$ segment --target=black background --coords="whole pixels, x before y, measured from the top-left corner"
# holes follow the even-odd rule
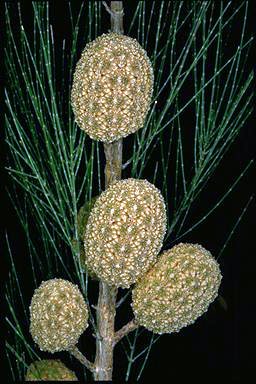
[[[255,268],[255,200],[253,200],[227,247],[219,260],[223,276],[220,292],[227,304],[226,311],[217,300],[210,306],[209,311],[192,326],[186,328],[177,334],[165,335],[160,338],[153,347],[140,382],[149,382],[155,379],[170,382],[174,379],[190,378],[191,379],[200,378],[207,381],[214,378],[232,381],[245,380],[254,369],[251,349],[253,345],[252,339],[255,332]],[[218,252],[232,228],[243,208],[255,189],[255,166],[253,166],[224,203],[214,213],[210,218],[181,241],[189,241],[202,244],[214,254]],[[202,193],[199,205],[194,207],[195,211],[205,212],[209,203],[226,190],[226,186],[231,184],[249,161],[254,157],[255,145],[255,115],[253,114],[242,129],[239,137],[223,160],[210,182],[206,191]],[[9,235],[13,256],[25,281],[29,281],[22,259],[26,240],[17,218],[16,213],[5,195],[6,228]],[[67,33],[65,18],[66,13],[61,6],[55,6],[52,16],[57,36],[61,40]],[[114,372],[113,381],[120,381],[126,362],[122,350],[118,345],[115,352]],[[253,20],[253,2],[249,2],[251,10],[248,22],[248,35],[254,33]],[[125,4],[125,26],[129,24],[133,10]],[[24,26],[31,27],[31,8],[26,9]],[[109,25],[109,15],[105,14],[106,23],[103,23],[102,32],[107,32]],[[136,375],[132,376],[134,382]],[[135,374],[137,368],[135,363]]]

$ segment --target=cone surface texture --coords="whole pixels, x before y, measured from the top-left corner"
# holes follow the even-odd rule
[[[195,244],[183,244],[182,243],[166,251],[160,255],[158,260],[148,272],[136,284],[132,293],[132,308],[136,319],[139,324],[154,332],[159,334],[177,332],[182,328],[191,324],[206,311],[211,302],[216,298],[221,280],[221,275],[218,263],[214,259],[209,251],[205,250],[202,246]]]
[[[84,246],[84,234],[90,211],[93,206],[95,201],[96,201],[96,196],[89,201],[84,204],[79,210],[77,217],[77,229],[78,227],[77,239],[75,236],[72,240],[72,245],[78,262],[81,267],[83,272],[87,272],[90,276],[95,278],[96,277],[94,273],[88,269],[86,262],[86,258]]]
[[[26,374],[25,381],[78,381],[78,380],[74,372],[69,369],[59,360],[39,360],[32,363],[29,367]]]
[[[69,349],[77,343],[78,339],[88,326],[88,311],[87,306],[81,293],[77,286],[68,281],[60,279],[53,279],[44,282],[35,290],[30,307],[30,331],[34,340],[39,346],[40,349],[44,351],[55,352]]]
[[[85,246],[86,260],[88,267],[100,278],[107,283],[119,287],[128,287],[136,281],[150,266],[155,260],[161,248],[166,230],[166,209],[163,197],[157,188],[146,180],[140,180],[139,179],[124,179],[114,183],[105,191],[99,197],[90,213],[86,228],[85,237]]]
[[[124,137],[136,131],[143,126],[146,115],[150,105],[153,88],[153,69],[145,50],[140,45],[136,40],[128,36],[115,33],[108,33],[100,36],[86,46],[79,61],[76,66],[73,80],[71,96],[71,102],[77,124],[83,130],[93,139],[109,143]]]

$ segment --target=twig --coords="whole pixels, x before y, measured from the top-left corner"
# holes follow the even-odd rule
[[[116,309],[123,303],[131,292],[131,289],[129,289],[127,293],[122,297],[121,298],[116,304]]]
[[[130,332],[134,330],[139,327],[134,317],[134,319],[132,320],[124,326],[118,331],[115,334],[113,341],[113,347],[126,335]]]
[[[67,351],[72,355],[78,360],[93,373],[96,372],[96,368],[95,364],[94,364],[87,359],[79,350],[77,346],[75,346]]]

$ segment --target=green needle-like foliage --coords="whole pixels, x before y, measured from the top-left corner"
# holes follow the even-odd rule
[[[200,217],[190,217],[191,209],[214,175],[230,147],[244,127],[252,111],[252,93],[253,71],[248,69],[247,58],[253,39],[247,34],[248,2],[234,3],[218,2],[171,2],[151,3],[139,1],[129,22],[125,21],[126,34],[137,39],[147,53],[153,65],[155,77],[153,99],[144,127],[124,140],[123,167],[123,178],[146,178],[161,190],[167,204],[169,220],[164,245],[175,243],[201,223],[227,198],[252,163],[244,164],[244,171],[234,179],[233,185],[226,185],[226,192]],[[70,101],[73,73],[76,64],[87,42],[107,31],[108,15],[103,17],[105,10],[100,2],[82,2],[78,5],[70,2],[66,11],[67,30],[65,39],[58,39],[52,15],[52,4],[48,2],[32,2],[30,26],[25,25],[26,10],[22,3],[14,4],[5,2],[6,36],[5,51],[6,85],[5,92],[6,108],[5,123],[6,141],[8,148],[6,168],[11,180],[8,193],[25,233],[27,248],[23,256],[26,273],[31,275],[30,295],[38,287],[41,281],[59,276],[79,282],[88,304],[88,278],[77,256],[81,234],[77,218],[79,208],[101,193],[103,186],[104,157],[100,143],[93,141],[79,129],[75,123]],[[11,267],[6,286],[6,298],[8,306],[7,324],[11,333],[6,343],[6,351],[13,380],[22,380],[31,361],[45,357],[39,355],[28,334],[28,300],[25,295],[23,277],[14,258],[7,233],[6,240]],[[130,378],[132,363],[141,357],[141,365],[135,379],[140,378],[152,346],[159,336],[152,334],[148,344],[141,349],[138,342],[143,330],[136,330],[132,335],[126,336],[122,343],[128,359],[126,379]],[[253,198],[240,205],[245,207],[227,238],[229,240]],[[234,37],[234,25],[239,18],[239,29]],[[94,318],[90,311],[90,321],[94,325]]]

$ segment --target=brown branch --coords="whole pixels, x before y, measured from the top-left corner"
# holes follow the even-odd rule
[[[105,189],[112,183],[116,180],[120,180],[121,178],[122,166],[122,139],[121,139],[111,143],[104,143],[104,149],[106,161],[105,170]]]
[[[114,327],[115,321],[117,288],[100,281],[99,284],[99,293],[97,307],[97,327],[98,335],[96,339],[95,371],[93,372],[94,380],[99,381],[112,380],[113,358],[113,341],[115,333]],[[121,179],[122,163],[122,138],[112,143],[104,143],[104,148],[106,160],[105,171],[105,189],[116,180]],[[114,32],[123,33],[123,8],[122,1],[111,1],[110,11],[111,17],[111,31]],[[104,4],[108,12],[110,10],[106,6],[106,2]]]
[[[97,307],[97,319],[98,335],[96,338],[96,353],[95,364],[96,370],[94,374],[94,379],[99,381],[100,380],[112,380],[113,354],[113,340],[114,334],[115,312],[115,305],[117,292],[117,288],[102,282],[99,282],[99,295]]]
[[[111,15],[111,31],[123,34],[123,17],[124,13],[123,8],[122,1],[111,1],[111,5],[110,9],[104,0],[103,3],[103,4],[108,13]]]
[[[72,355],[78,360],[87,368],[93,373],[96,371],[96,366],[85,357],[79,350],[77,346],[75,346],[68,350],[68,352]]]
[[[129,322],[118,331],[115,333],[113,341],[113,347],[126,335],[130,332],[134,330],[139,327],[134,317],[134,319]]]

